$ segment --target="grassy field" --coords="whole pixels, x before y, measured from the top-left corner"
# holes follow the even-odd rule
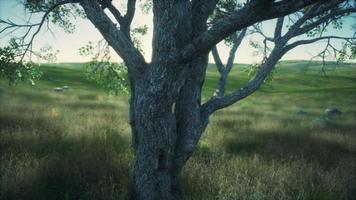
[[[272,82],[264,85],[257,93],[214,115],[199,145],[199,149],[189,161],[184,171],[182,179],[185,199],[282,199],[331,199],[356,199],[356,64],[336,65],[330,62],[326,69],[327,77],[320,73],[321,64],[298,61],[289,61],[281,63]],[[86,79],[81,64],[42,65],[44,72],[43,79],[35,87],[24,85],[8,86],[5,81],[0,81],[0,199],[31,199],[35,200],[48,199],[81,199],[86,200],[131,199],[133,153],[130,147],[130,128],[128,124],[128,97],[124,95],[115,97],[107,95],[106,91]],[[229,81],[228,90],[241,87],[248,79],[243,65],[237,65],[232,72]],[[210,65],[207,75],[204,91],[204,100],[213,93],[218,76],[214,67]],[[329,107],[336,107],[342,111],[342,115],[324,120],[324,110]],[[71,88],[61,93],[54,92],[52,88],[67,85]]]

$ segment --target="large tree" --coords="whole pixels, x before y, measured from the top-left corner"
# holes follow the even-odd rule
[[[207,19],[217,10],[222,7],[218,5],[224,3],[228,4],[233,1],[203,0],[155,0],[151,1],[153,16],[153,26],[152,55],[151,62],[147,62],[135,44],[131,35],[132,23],[136,8],[136,0],[128,0],[125,14],[114,5],[111,0],[27,0],[24,5],[33,12],[40,12],[45,13],[39,23],[17,24],[10,21],[1,21],[9,29],[16,27],[28,28],[28,32],[13,45],[20,56],[17,62],[22,63],[25,54],[29,52],[34,38],[49,19],[71,32],[71,24],[68,20],[68,13],[74,10],[76,14],[84,14],[99,31],[107,42],[123,60],[127,67],[130,86],[130,122],[132,130],[132,144],[135,154],[134,179],[134,190],[137,199],[181,199],[181,193],[179,181],[180,172],[196,148],[197,144],[209,122],[209,118],[216,110],[224,108],[238,101],[251,94],[258,89],[279,59],[290,49],[298,45],[312,42],[319,39],[307,39],[289,43],[290,39],[315,29],[330,19],[338,18],[355,11],[355,2],[344,0],[250,0],[231,10],[223,10],[218,19],[211,21]],[[220,93],[204,103],[201,102],[202,87],[208,62],[208,54],[216,44],[228,37],[239,35],[233,41],[238,45],[246,31],[246,28],[260,22],[278,17],[274,38],[265,37],[269,41],[274,43],[273,51],[267,53],[254,78],[244,87],[226,95],[219,88]],[[294,12],[295,17],[289,17],[296,22],[288,28],[288,32],[283,35],[282,30],[284,16],[292,16]],[[233,62],[232,57],[229,66],[224,74],[230,70]],[[32,33],[28,42],[24,42],[30,33]],[[236,31],[241,31],[238,35]]]

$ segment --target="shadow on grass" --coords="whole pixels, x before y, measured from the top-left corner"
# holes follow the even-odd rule
[[[55,101],[55,98],[43,93],[31,91],[20,91],[22,92],[10,93],[12,99],[16,99],[15,98],[26,101],[28,104],[28,102],[35,103],[33,102],[40,103],[50,103]],[[7,88],[7,90],[11,89],[16,90],[21,86],[10,86],[14,88]],[[5,94],[8,93],[7,91],[3,93]],[[6,102],[6,99],[2,99],[5,100]],[[35,90],[34,88],[33,90]],[[55,93],[54,91],[53,93]]]
[[[77,103],[72,103],[64,104],[64,106],[69,108],[76,109],[83,109],[100,110],[117,110],[118,108],[118,106],[113,104],[104,103],[88,102],[75,102]]]
[[[225,151],[234,155],[246,155],[250,156],[257,154],[262,156],[269,160],[277,160],[281,161],[301,159],[318,164],[324,168],[336,167],[342,159],[356,156],[356,152],[355,152],[340,144],[331,141],[306,134],[298,133],[289,133],[259,132],[261,133],[254,133],[250,135],[244,135],[240,137],[224,141]]]
[[[44,134],[49,133],[53,134],[58,135],[62,133],[62,129],[56,124],[52,122],[47,118],[43,117],[38,117],[34,118],[31,116],[22,115],[21,113],[17,114],[7,114],[6,116],[2,115],[0,115],[0,130],[11,132],[15,132],[21,130],[35,130],[39,131]],[[32,111],[34,109],[28,109]]]
[[[8,200],[17,199],[36,199],[36,200],[47,199],[130,199],[132,182],[131,178],[132,154],[129,149],[128,141],[124,139],[116,132],[108,128],[104,135],[96,136],[68,136],[64,134],[64,130],[59,127],[56,123],[45,118],[28,118],[14,115],[5,117],[0,115],[0,126],[1,130],[0,141],[0,199]]]

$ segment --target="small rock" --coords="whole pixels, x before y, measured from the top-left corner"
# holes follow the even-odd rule
[[[63,88],[59,87],[57,87],[53,89],[55,90],[53,91],[58,92],[63,92]]]
[[[335,108],[327,108],[325,111],[325,115],[328,116],[335,116],[343,114],[342,113],[339,109]]]
[[[68,86],[64,85],[66,86],[61,87],[65,90],[69,89],[69,86]]]

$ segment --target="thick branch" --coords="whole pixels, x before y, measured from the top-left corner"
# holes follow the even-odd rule
[[[260,67],[254,79],[246,85],[240,89],[228,95],[221,97],[214,97],[202,105],[201,111],[203,116],[207,118],[214,112],[219,109],[224,108],[248,96],[258,90],[265,79],[270,72],[278,61],[286,52],[283,48],[283,44],[279,44],[282,46],[276,46],[270,55],[264,63]]]
[[[112,13],[116,20],[119,24],[123,24],[124,22],[124,18],[119,10],[110,2],[107,6],[107,7],[111,13]]]
[[[224,71],[224,67],[225,68],[223,63],[222,62],[216,46],[214,46],[211,51],[216,65],[219,72],[221,75]]]
[[[135,13],[136,7],[136,0],[128,0],[127,5],[127,11],[124,17],[128,26],[130,26],[131,23],[133,19]]]
[[[269,3],[273,1],[252,1],[244,6],[244,7],[221,19],[216,21],[213,25],[212,28],[199,35],[197,38],[192,41],[192,43],[186,46],[178,57],[176,57],[176,61],[181,62],[186,62],[190,60],[196,56],[202,53],[209,52],[214,45],[215,45],[234,32],[240,30],[253,24],[257,22],[275,18],[278,17],[287,15],[296,11],[306,6],[319,2],[326,0],[286,0],[277,2]]]
[[[194,37],[198,36],[200,34],[205,31],[206,31],[207,26],[206,22],[208,18],[213,12],[215,8],[218,1],[219,0],[193,0],[191,4],[192,10],[191,8],[192,15],[192,19],[195,19],[192,21],[193,29],[194,29],[193,32]]]
[[[109,44],[118,54],[123,59],[130,69],[134,70],[144,67],[146,63],[141,53],[136,49],[134,45],[127,37],[122,31],[118,30],[116,26],[105,13],[97,2],[89,0],[82,0],[81,4],[88,18],[101,33],[105,39]]]
[[[107,1],[103,1],[104,6],[105,4],[104,8],[108,8],[111,13],[112,13],[116,20],[120,25],[120,29],[127,37],[131,42],[130,30],[130,27],[135,13],[136,5],[136,0],[128,0],[127,3],[127,11],[125,15],[123,17],[120,11],[114,6],[110,0],[105,0]]]
[[[236,53],[237,50],[246,34],[247,30],[247,28],[246,28],[239,33],[234,35],[233,45],[231,49],[230,50],[228,60],[226,66],[223,65],[220,59],[220,57],[216,48],[215,46],[212,50],[212,54],[213,52],[215,62],[220,74],[220,77],[218,83],[217,88],[214,95],[217,96],[223,96],[225,93],[225,89],[226,85],[227,77],[231,70],[235,59]]]
[[[233,45],[229,53],[228,62],[227,60],[226,69],[227,73],[229,73],[233,65],[235,58],[236,52],[240,45],[241,45],[242,41],[246,34],[247,30],[247,28],[245,28],[237,35],[238,36],[234,38]]]
[[[275,30],[274,35],[274,39],[278,39],[277,40],[281,38],[282,36],[282,30],[284,22],[284,17],[281,17],[277,19],[276,27]]]

